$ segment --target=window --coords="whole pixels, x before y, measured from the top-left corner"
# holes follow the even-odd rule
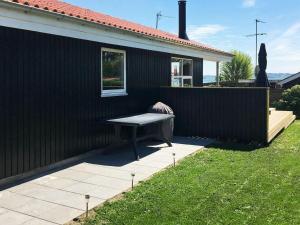
[[[102,91],[101,96],[103,97],[114,96],[126,95],[126,53],[125,51],[112,49],[102,48],[101,52],[102,64],[102,69],[101,73],[102,77]]]
[[[172,57],[171,67],[172,87],[192,87],[193,85],[193,62],[191,59],[173,58]]]

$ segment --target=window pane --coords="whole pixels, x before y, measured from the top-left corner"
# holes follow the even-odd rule
[[[102,63],[103,71],[102,75],[103,83],[103,90],[107,90],[124,89],[124,60],[124,54],[115,52],[103,51],[102,54]]]
[[[192,79],[183,79],[183,87],[192,87]]]
[[[181,76],[182,74],[181,75],[182,67],[182,60],[180,59],[172,58],[171,69],[171,75],[174,76]]]
[[[183,76],[192,76],[192,61],[190,60],[183,60]]]
[[[180,77],[176,78],[178,77],[173,77],[172,80],[172,87],[182,87],[182,78]]]

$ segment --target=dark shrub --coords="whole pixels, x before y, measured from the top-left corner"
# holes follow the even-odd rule
[[[295,115],[296,113],[297,118],[300,118],[300,85],[296,85],[290,89],[285,90],[283,93],[282,98],[278,101],[274,103],[275,108],[281,110],[285,110],[294,111]]]

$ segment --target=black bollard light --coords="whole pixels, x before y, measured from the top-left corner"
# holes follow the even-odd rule
[[[135,173],[131,173],[132,181],[132,189],[133,191],[134,181]]]
[[[89,205],[90,195],[85,195],[86,205],[86,219],[88,217]]]

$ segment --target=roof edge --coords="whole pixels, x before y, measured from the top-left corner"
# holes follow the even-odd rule
[[[32,10],[46,14],[60,16],[69,18],[78,22],[82,22],[99,26],[102,28],[110,29],[113,31],[121,31],[126,33],[132,35],[144,38],[167,43],[182,47],[196,50],[200,50],[206,52],[217,54],[227,57],[233,57],[234,55],[228,52],[227,52],[217,49],[210,47],[205,48],[205,47],[200,46],[200,42],[198,46],[196,41],[195,43],[197,44],[188,43],[190,44],[184,43],[187,41],[185,40],[178,41],[168,38],[163,38],[156,35],[152,35],[144,32],[138,32],[131,29],[125,29],[118,27],[114,25],[105,24],[95,21],[91,21],[80,17],[72,16],[66,14],[62,14],[58,12],[47,9],[40,8],[25,4],[22,4],[18,2],[18,0],[5,0],[1,2],[8,5],[10,5],[15,6],[19,8],[27,9],[31,11]],[[168,32],[162,31],[160,31],[166,33]],[[147,26],[141,25],[142,26],[146,27]]]
[[[300,78],[300,72],[296,73],[278,82],[279,85],[282,85],[287,83],[295,79],[296,79]]]

